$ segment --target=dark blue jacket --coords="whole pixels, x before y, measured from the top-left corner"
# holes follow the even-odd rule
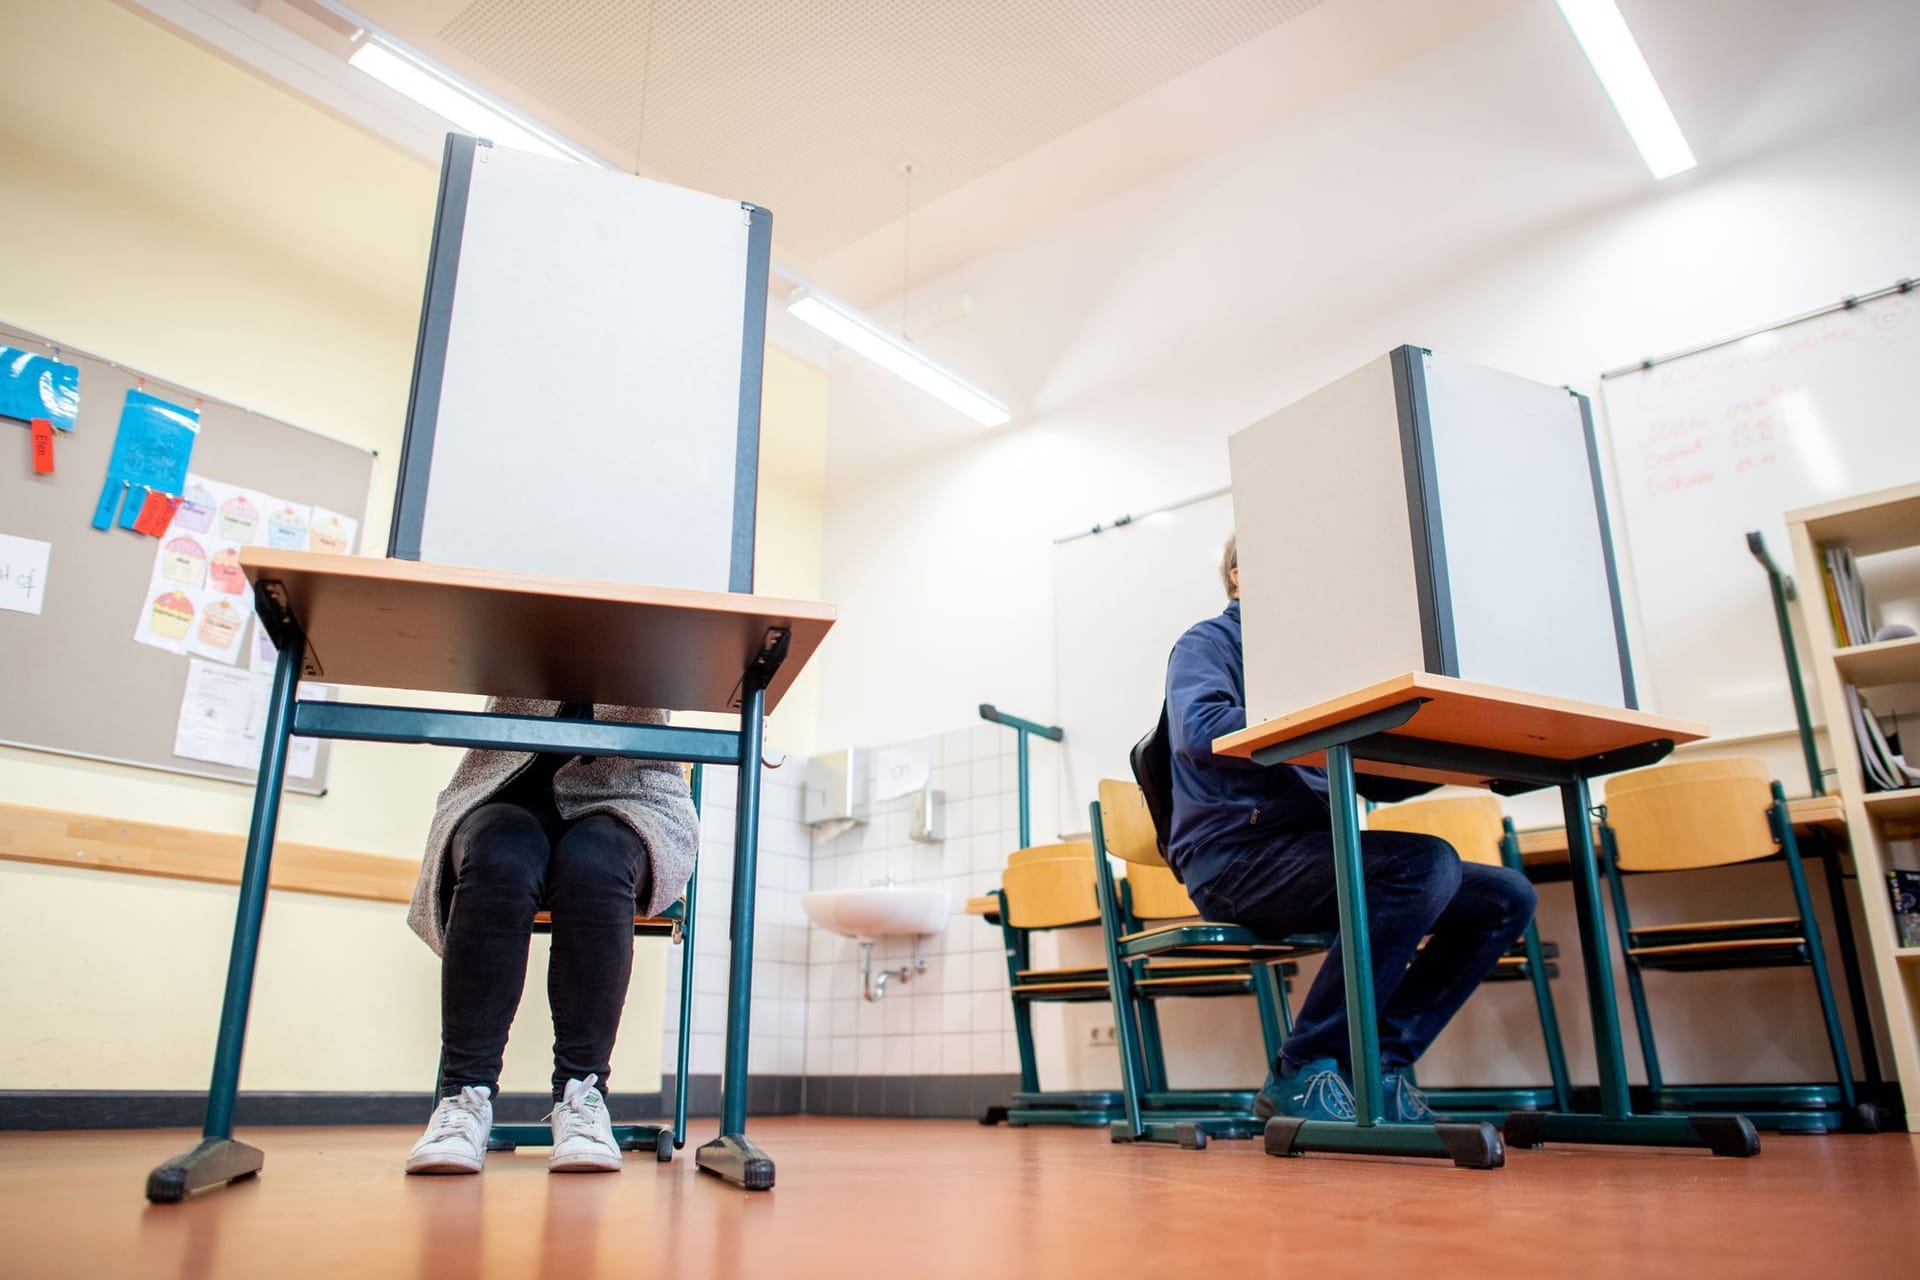
[[[1330,827],[1326,774],[1320,767],[1260,766],[1247,759],[1217,755],[1210,749],[1214,739],[1246,727],[1240,605],[1236,599],[1221,614],[1190,627],[1176,644],[1169,659],[1166,694],[1173,777],[1173,811],[1167,858],[1181,873],[1194,854],[1224,839],[1230,842]],[[1371,800],[1397,800],[1432,789],[1430,785],[1361,777],[1360,788]]]

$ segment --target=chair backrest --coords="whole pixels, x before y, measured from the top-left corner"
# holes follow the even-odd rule
[[[1504,828],[1502,807],[1498,799],[1485,793],[1405,802],[1374,810],[1367,818],[1369,830],[1411,832],[1439,837],[1451,845],[1462,860],[1490,865],[1502,865],[1501,846]]]
[[[1100,918],[1092,846],[1087,843],[1066,843],[1021,849],[1010,855],[1001,881],[1007,904],[1007,924],[1020,929],[1045,929],[1097,922]]]
[[[1134,916],[1143,921],[1173,920],[1200,917],[1200,911],[1170,868],[1134,864],[1129,867],[1126,879],[1129,889],[1131,910]]]
[[[1108,779],[1097,784],[1102,829],[1107,852],[1130,864],[1164,869],[1168,866],[1161,854],[1153,820],[1148,810],[1140,787],[1134,783]]]
[[[1608,824],[1614,835],[1617,864],[1628,871],[1673,871],[1725,865],[1765,858],[1780,849],[1767,816],[1772,803],[1770,771],[1762,759],[1736,758],[1670,764],[1609,778],[1604,789]]]
[[[1172,757],[1168,708],[1164,700],[1157,723],[1129,752],[1129,763],[1151,821],[1157,849],[1164,859],[1171,830],[1173,798]]]

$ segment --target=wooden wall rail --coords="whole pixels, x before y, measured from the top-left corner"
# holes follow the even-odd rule
[[[237,885],[246,847],[243,836],[0,803],[0,859]],[[376,901],[409,902],[419,866],[410,860],[281,840],[275,844],[270,884],[275,889]]]

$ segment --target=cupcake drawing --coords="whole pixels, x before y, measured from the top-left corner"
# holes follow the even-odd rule
[[[218,508],[218,531],[222,538],[241,543],[251,543],[259,520],[258,510],[243,494],[235,494]]]
[[[207,555],[199,540],[182,534],[166,542],[161,549],[160,566],[162,575],[170,581],[194,588],[201,586],[206,571]]]
[[[239,564],[238,548],[228,547],[214,554],[209,565],[209,579],[211,587],[228,594],[241,594],[246,588],[245,578]]]
[[[212,493],[202,484],[195,483],[188,486],[175,513],[172,524],[176,528],[190,532],[205,533],[210,529],[214,516],[214,499]]]
[[[348,549],[347,541],[348,535],[346,527],[338,516],[330,513],[314,520],[309,531],[309,550],[330,554],[346,554]]]
[[[228,601],[218,600],[206,608],[201,619],[198,636],[200,643],[213,649],[224,651],[233,646],[244,620],[237,610]]]
[[[180,640],[185,636],[193,619],[194,609],[192,601],[181,592],[169,591],[156,598],[151,606],[149,627],[153,634],[163,639],[175,641]]]
[[[305,515],[298,509],[289,505],[274,512],[268,519],[267,528],[269,546],[282,549],[301,549],[306,542],[308,525]]]

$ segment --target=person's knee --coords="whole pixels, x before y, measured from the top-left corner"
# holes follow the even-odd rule
[[[1537,891],[1529,880],[1521,873],[1505,867],[1488,868],[1496,874],[1495,882],[1506,907],[1506,915],[1519,929],[1534,917],[1538,903]]]
[[[616,816],[596,812],[574,823],[560,839],[555,849],[551,877],[551,891],[556,900],[583,894],[635,897],[645,864],[645,849],[637,834]]]
[[[518,806],[507,804],[487,804],[476,809],[461,821],[455,832],[452,851],[454,870],[458,882],[502,887],[537,886],[544,873],[550,850],[545,830],[535,815]]]
[[[1391,856],[1395,877],[1408,896],[1425,898],[1440,906],[1451,901],[1460,887],[1462,875],[1461,859],[1449,843],[1438,837],[1413,833],[1390,833],[1395,835]]]

